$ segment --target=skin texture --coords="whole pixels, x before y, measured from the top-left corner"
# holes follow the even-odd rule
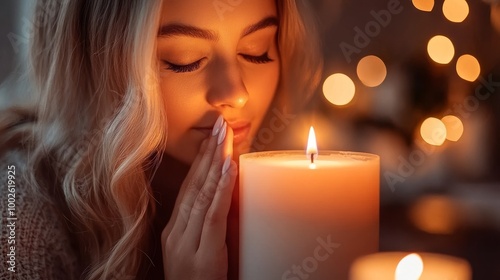
[[[227,171],[223,169],[224,161],[232,156],[232,131],[230,127],[227,132],[221,131],[217,134],[204,141],[200,150],[182,186],[173,212],[172,217],[162,233],[162,247],[165,279],[204,279],[208,280],[227,279],[228,263],[228,257],[226,241],[227,217],[231,203],[231,198],[237,174],[236,162],[231,161]],[[218,142],[220,134],[226,138],[220,145]]]
[[[245,35],[249,27],[269,17],[277,17],[275,2],[271,0],[234,1],[241,2],[231,10],[222,11],[214,7],[213,1],[197,0],[165,0],[162,12],[161,26],[165,27],[174,24],[199,28],[210,32],[214,38],[204,38],[191,34],[179,34],[179,28],[162,28],[170,32],[158,36],[158,56],[161,67],[161,86],[167,106],[168,134],[167,153],[188,164],[192,163],[203,139],[207,137],[218,116],[223,115],[235,132],[234,158],[237,159],[240,154],[248,151],[251,141],[255,135],[274,96],[277,86],[280,73],[279,66],[279,55],[276,43],[277,25],[270,25]],[[248,133],[242,132],[237,128],[250,125]]]
[[[231,9],[223,12],[214,7],[213,1],[199,0],[164,0],[158,43],[158,57],[161,67],[161,87],[167,105],[168,131],[167,154],[192,166],[181,187],[171,218],[162,233],[162,248],[165,279],[196,279],[213,280],[228,279],[228,250],[226,242],[227,220],[237,173],[236,159],[243,153],[248,151],[251,143],[273,99],[278,83],[280,72],[280,64],[276,38],[278,19],[274,0],[231,1],[238,4]]]

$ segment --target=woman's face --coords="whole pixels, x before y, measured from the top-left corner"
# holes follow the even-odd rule
[[[203,139],[208,137],[218,116],[222,115],[234,132],[234,157],[248,150],[260,124],[274,96],[278,84],[280,64],[276,38],[278,23],[275,0],[164,0],[158,40],[158,57],[161,67],[161,88],[167,105],[168,131],[167,153],[187,163],[192,163]]]

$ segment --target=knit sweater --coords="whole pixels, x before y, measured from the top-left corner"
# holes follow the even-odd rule
[[[48,195],[40,195],[33,191],[23,178],[26,173],[25,169],[26,157],[22,142],[24,138],[21,133],[13,133],[10,137],[6,137],[6,133],[0,129],[0,208],[1,214],[0,229],[1,233],[0,240],[0,280],[9,279],[35,279],[62,280],[81,279],[83,274],[82,265],[78,260],[78,253],[72,245],[73,239],[66,226],[68,222],[57,205],[56,200]],[[137,279],[163,279],[163,264],[162,260],[160,235],[171,215],[180,186],[190,167],[166,155],[161,164],[169,166],[169,170],[180,176],[167,176],[165,181],[154,180],[153,189],[156,203],[157,213],[151,226],[150,236],[144,237],[152,241],[146,250]],[[237,222],[233,222],[228,225],[229,270],[228,279],[237,279],[238,271],[238,229]],[[237,221],[237,211],[230,211],[230,220]],[[2,121],[0,117],[0,128]]]
[[[22,178],[24,170],[24,156],[20,150],[9,150],[5,155],[0,155],[0,205],[1,213],[0,264],[0,279],[78,279],[80,274],[77,255],[71,244],[71,240],[63,217],[51,201],[44,196],[35,194]]]

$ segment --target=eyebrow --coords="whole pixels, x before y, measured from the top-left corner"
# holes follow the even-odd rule
[[[218,36],[213,32],[208,30],[202,29],[192,26],[181,24],[169,24],[161,26],[158,33],[158,37],[166,37],[179,36],[179,35],[183,36],[187,36],[197,38],[214,41],[218,41]]]
[[[208,30],[188,25],[175,23],[171,24],[163,25],[159,28],[158,37],[185,36],[213,41],[217,41],[219,37],[215,32]],[[244,29],[241,36],[243,37],[262,29],[272,26],[278,26],[278,20],[275,16],[270,16],[263,19],[256,23],[249,26]]]
[[[242,37],[246,36],[259,30],[272,26],[278,26],[278,20],[277,18],[273,16],[270,16],[263,19],[255,24],[248,26],[250,27],[245,28],[242,34]]]

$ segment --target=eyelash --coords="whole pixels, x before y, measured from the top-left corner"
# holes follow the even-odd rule
[[[174,72],[175,73],[183,73],[196,71],[200,66],[201,63],[203,59],[201,59],[197,61],[190,64],[184,65],[177,65],[164,60],[163,62],[167,65],[166,69]],[[243,54],[241,54],[242,57],[249,62],[256,64],[263,64],[268,63],[273,61],[273,59],[269,58],[268,53],[268,52],[265,53],[259,56],[254,56]]]
[[[258,64],[262,64],[271,62],[274,60],[270,58],[269,59],[268,52],[265,53],[259,56],[254,56],[243,54],[240,55],[246,60],[252,63]]]
[[[186,65],[179,65],[173,64],[169,62],[164,60],[164,62],[167,66],[167,68],[165,69],[173,71],[175,73],[181,73],[192,72],[196,70],[200,67],[201,61],[204,59],[201,59],[193,63]]]

